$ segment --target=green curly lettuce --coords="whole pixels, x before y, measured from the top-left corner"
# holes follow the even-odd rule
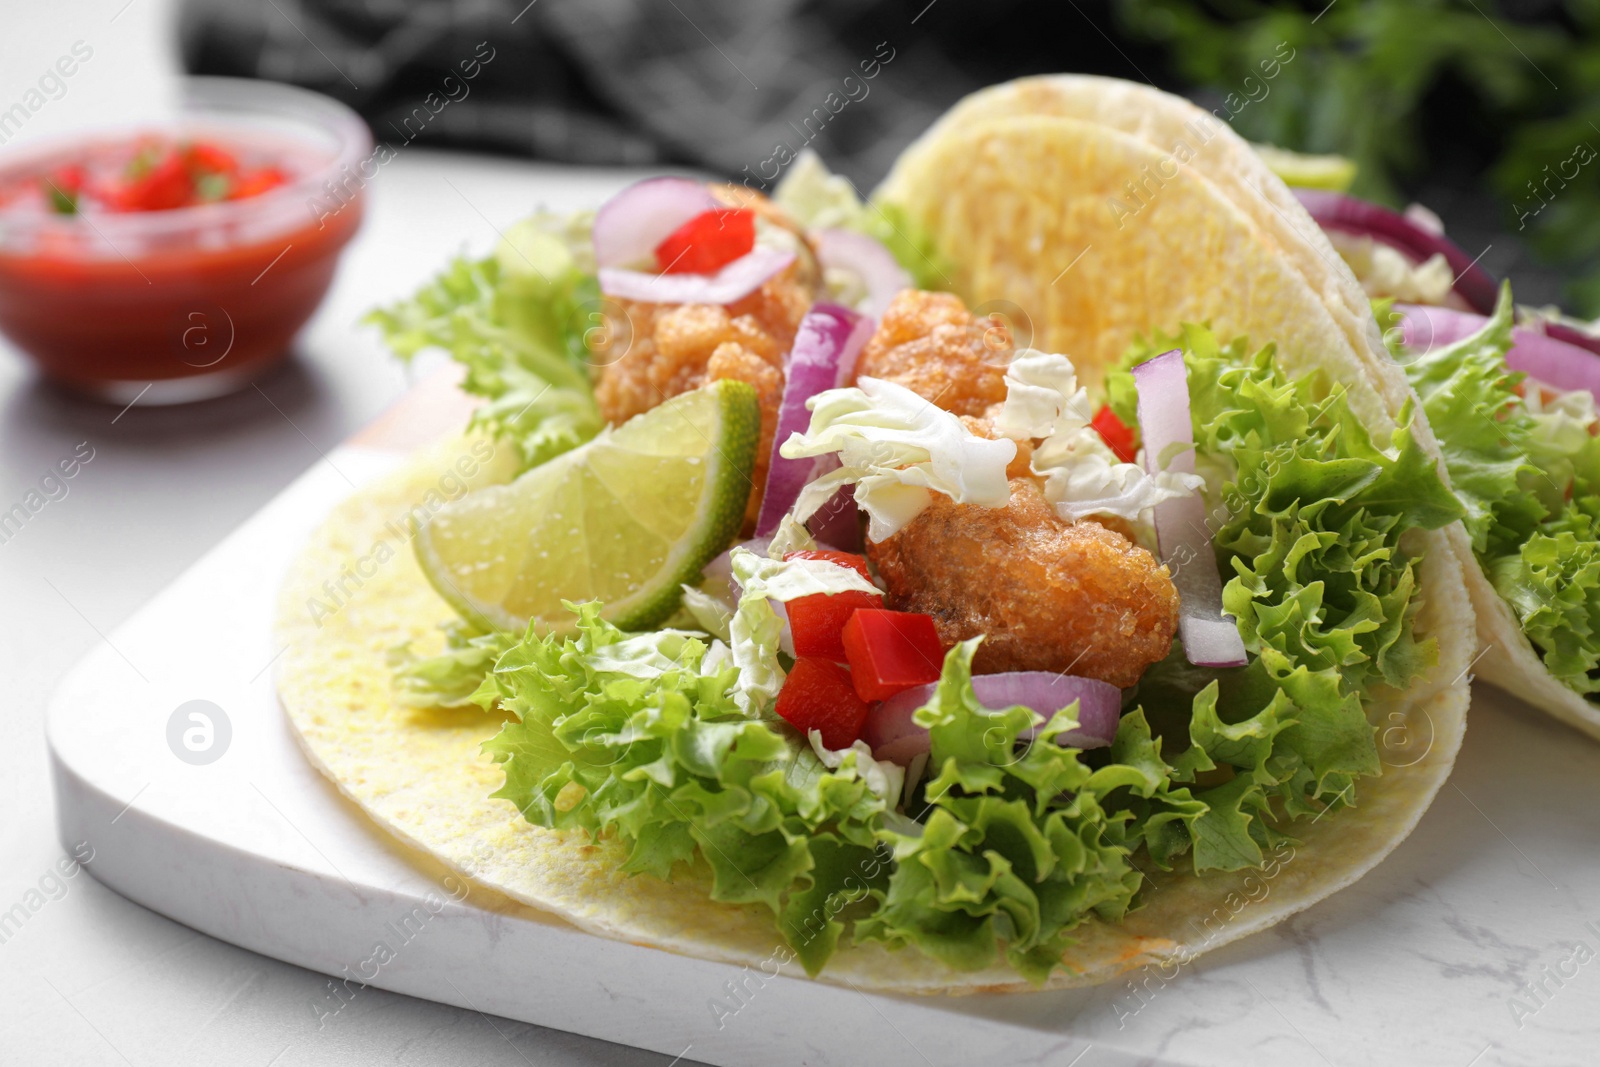
[[[1406,685],[1436,662],[1437,645],[1412,631],[1418,603],[1416,561],[1400,544],[1408,529],[1439,529],[1464,514],[1410,429],[1414,413],[1408,406],[1383,448],[1351,411],[1344,392],[1319,373],[1291,378],[1275,364],[1271,345],[1248,357],[1243,338],[1222,346],[1208,329],[1190,324],[1179,335],[1138,343],[1108,380],[1109,403],[1125,422],[1137,420],[1131,367],[1163,350],[1184,349],[1199,470],[1208,475],[1208,522],[1224,583],[1223,606],[1236,620],[1251,660],[1245,668],[1218,672],[1161,664],[1142,679],[1133,696],[1150,708],[1185,708],[1192,747],[1175,759],[1175,776],[1183,782],[1227,778],[1194,794],[1209,810],[1193,823],[1196,868],[1256,866],[1264,849],[1282,839],[1271,814],[1278,810],[1290,819],[1353,803],[1357,780],[1380,772],[1374,734],[1361,698],[1369,684]]]
[[[505,768],[505,784],[494,796],[510,800],[537,826],[619,834],[630,847],[623,871],[670,879],[674,867],[700,858],[710,870],[710,896],[717,901],[766,904],[803,964],[814,972],[822,966],[844,928],[843,902],[860,898],[887,873],[874,836],[877,821],[893,800],[874,791],[869,757],[847,751],[839,767],[827,768],[809,743],[786,724],[749,717],[735,700],[739,672],[725,646],[673,631],[630,636],[599,618],[599,604],[579,605],[577,637],[529,636],[501,657],[479,697],[516,715],[484,748]]]
[[[1509,369],[1506,356],[1513,344],[1513,307],[1509,286],[1504,286],[1493,315],[1478,332],[1456,342],[1420,352],[1399,349],[1395,352],[1440,441],[1449,477],[1468,515],[1464,522],[1478,560],[1488,578],[1517,615],[1524,632],[1553,676],[1585,697],[1600,692],[1600,546],[1595,517],[1600,514],[1600,444],[1592,396],[1550,390]]]
[[[1018,737],[1041,718],[1027,708],[987,709],[978,702],[971,685],[971,659],[981,637],[950,650],[935,695],[914,716],[930,733],[929,779],[918,819],[885,826],[877,836],[893,848],[894,867],[886,887],[872,891],[881,906],[855,923],[855,939],[914,947],[958,970],[989,967],[1001,952],[1019,975],[1043,984],[1073,942],[1070,930],[1092,914],[1113,922],[1126,914],[1143,879],[1132,861],[1133,815],[1122,803],[1130,795],[1161,809],[1199,808],[1183,789],[1168,799],[1171,769],[1160,759],[1141,711],[1124,716],[1107,764],[1094,770],[1080,751],[1057,744],[1055,738],[1076,726],[1076,702],[1053,717],[1019,750]]]
[[[584,217],[562,218],[540,214],[509,227],[492,256],[480,259],[459,258],[409,299],[371,312],[366,320],[377,325],[396,354],[408,362],[424,349],[442,348],[466,368],[462,389],[487,401],[475,411],[470,425],[515,443],[525,468],[535,466],[592,438],[603,425],[591,388],[585,332],[595,325],[600,301]]]
[[[475,704],[479,689],[501,655],[519,641],[517,635],[500,632],[482,632],[462,621],[451,621],[444,626],[446,644],[444,650],[431,656],[418,657],[405,645],[391,651],[389,660],[393,673],[393,693],[402,706],[422,709],[467,707]]]

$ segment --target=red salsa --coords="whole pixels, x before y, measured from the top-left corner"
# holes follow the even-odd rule
[[[78,154],[36,176],[16,178],[0,195],[8,211],[25,209],[31,191],[41,209],[63,215],[155,211],[169,210],[255,196],[287,183],[290,174],[276,161],[244,158],[214,141],[177,139],[151,135],[128,142],[97,146],[94,150]]]
[[[331,212],[317,205],[333,161],[314,144],[279,135],[137,136],[87,142],[0,170],[0,328],[57,380],[115,400],[152,382],[202,377],[241,384],[280,355],[324,297],[341,250],[358,226],[363,209],[359,192]]]

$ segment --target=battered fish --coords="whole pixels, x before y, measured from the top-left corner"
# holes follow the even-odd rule
[[[872,338],[866,343],[857,362],[856,375],[894,381],[942,408],[962,416],[983,417],[1006,398],[1004,375],[1013,347],[1008,329],[997,320],[975,320],[958,296],[946,293],[904,290],[893,298]]]
[[[1007,474],[1012,492],[1008,506],[997,509],[957,504],[937,493],[931,506],[893,537],[866,550],[887,584],[889,607],[932,615],[947,645],[986,633],[973,665],[981,674],[1018,670],[1069,671],[1126,687],[1137,681],[1147,667],[1167,655],[1177,626],[1178,596],[1166,568],[1131,539],[1129,525],[1115,517],[1068,522],[1057,514],[1028,468],[1033,445],[1022,441]],[[993,422],[1005,398],[1004,373],[1013,349],[1004,325],[976,319],[954,295],[907,290],[896,296],[858,362],[858,375],[892,380],[959,416],[973,433],[996,438]]]
[[[783,356],[791,348],[797,327],[811,303],[810,290],[798,280],[793,267],[736,303],[726,306],[698,304],[671,305],[618,301],[593,360],[598,368],[594,394],[602,416],[614,426],[651,409],[667,399],[723,378],[736,378],[757,387],[762,421],[751,494],[747,504],[747,526],[752,525],[759,512],[784,383]]]
[[[1059,517],[1034,478],[1012,478],[1010,503],[1001,509],[958,504],[936,493],[930,506],[895,535],[866,549],[887,587],[887,607],[931,615],[946,645],[987,634],[973,661],[978,673],[1026,670],[1065,672],[1100,679],[1123,688],[1136,684],[1148,666],[1167,656],[1177,627],[1179,600],[1165,566],[1122,535],[1092,521],[1067,522]]]

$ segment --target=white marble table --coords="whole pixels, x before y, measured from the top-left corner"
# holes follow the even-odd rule
[[[560,206],[594,201],[627,177],[406,150],[371,186],[373,215],[293,365],[244,394],[192,409],[117,411],[68,399],[36,384],[16,354],[0,349],[0,506],[8,507],[83,441],[96,451],[69,489],[0,548],[0,673],[7,691],[0,719],[0,915],[21,904],[27,916],[0,940],[0,1063],[173,1065],[452,1064],[668,1064],[672,1059],[374,989],[328,1018],[326,977],[220,942],[129,902],[72,867],[57,839],[42,725],[48,695],[64,672],[223,537],[403,390],[408,379],[355,320],[374,302],[407,290],[462,245],[486,249],[500,226],[541,201]],[[1263,936],[1199,961],[1183,979],[1137,993],[1115,987],[1072,999],[1064,1023],[1094,1042],[1079,1067],[1123,1043],[1129,1027],[1157,1035],[1160,1057],[1194,1064],[1415,1062],[1451,1066],[1593,1062],[1600,964],[1572,962],[1576,944],[1600,951],[1600,826],[1595,746],[1490,692],[1480,691],[1458,772],[1412,838],[1372,876],[1336,898]],[[161,89],[167,5],[156,0],[101,0],[69,5],[7,3],[0,10],[0,101],[12,101],[75,39],[92,41],[97,59],[29,127],[37,131],[132,105]],[[1282,981],[1264,986],[1243,981],[1265,960],[1288,961]]]

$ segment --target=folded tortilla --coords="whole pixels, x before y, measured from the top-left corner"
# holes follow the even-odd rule
[[[903,202],[915,202],[918,188],[926,193],[935,144],[947,151],[960,131],[978,129],[994,122],[1025,117],[1066,119],[1097,124],[1145,142],[1159,154],[1148,172],[1142,168],[1117,192],[1121,207],[1107,207],[1133,226],[1142,215],[1143,200],[1154,201],[1171,171],[1180,166],[1210,182],[1253,223],[1261,243],[1271,248],[1304,279],[1367,370],[1367,375],[1392,410],[1409,392],[1404,376],[1385,349],[1367,298],[1323,232],[1261,160],[1217,115],[1145,85],[1093,76],[1053,75],[1022,79],[984,89],[962,100],[907,153],[879,194]],[[1461,561],[1476,618],[1479,650],[1473,669],[1481,678],[1596,738],[1600,738],[1600,705],[1567,687],[1547,669],[1516,616],[1479,565],[1465,530],[1458,523],[1445,532],[1451,548]],[[1017,292],[1005,287],[1011,278],[971,278],[975,293]],[[1058,305],[1046,301],[1045,332],[1053,344],[1060,328],[1050,316]],[[1420,423],[1415,429],[1424,446],[1439,454],[1434,435]],[[1092,252],[1078,265],[1093,267]],[[1327,325],[1310,316],[1303,321]],[[1106,345],[1115,359],[1116,345]]]
[[[1406,391],[1389,389],[1366,334],[1343,314],[1364,301],[1349,271],[1328,281],[1331,295],[1312,288],[1282,245],[1311,240],[1292,197],[1283,202],[1293,218],[1271,234],[1196,167],[1177,167],[1132,219],[1108,209],[1107,201],[1161,160],[1164,151],[1106,122],[1061,116],[987,116],[966,126],[960,108],[907,153],[882,190],[930,229],[958,271],[951,285],[972,303],[1009,299],[1034,319],[1033,344],[1070,354],[1094,381],[1136,334],[1188,321],[1210,321],[1220,333],[1277,341],[1290,370],[1321,371],[1349,387],[1352,406],[1378,438],[1392,428]],[[402,528],[392,522],[437,486],[464,442],[440,444],[335,509],[296,562],[281,597],[277,632],[286,646],[278,686],[292,726],[309,759],[381,827],[479,883],[601,936],[771,971],[787,956],[769,909],[711,901],[708,871],[700,864],[667,881],[622,875],[623,843],[534,827],[507,801],[490,799],[503,774],[478,747],[497,730],[502,718],[473,709],[416,713],[393,700],[388,650],[408,642],[423,653],[439,646],[438,626],[452,617],[402,544],[332,612],[312,609],[328,582]],[[1142,966],[1171,966],[1274,924],[1359,878],[1408,835],[1453,764],[1465,724],[1472,613],[1459,562],[1440,533],[1415,532],[1422,553],[1416,633],[1437,639],[1438,664],[1407,691],[1370,689],[1366,709],[1373,726],[1405,733],[1379,776],[1362,780],[1359,806],[1293,825],[1300,845],[1279,850],[1263,869],[1229,872],[1157,871],[1142,891],[1143,906],[1118,923],[1086,922],[1050,987],[1095,984]],[[889,992],[925,994],[1025,991],[1034,988],[1003,963],[979,972],[956,971],[915,951],[846,944],[832,958],[818,980]],[[1156,93],[1165,108],[1189,106]],[[1245,170],[1270,186],[1277,178]]]

